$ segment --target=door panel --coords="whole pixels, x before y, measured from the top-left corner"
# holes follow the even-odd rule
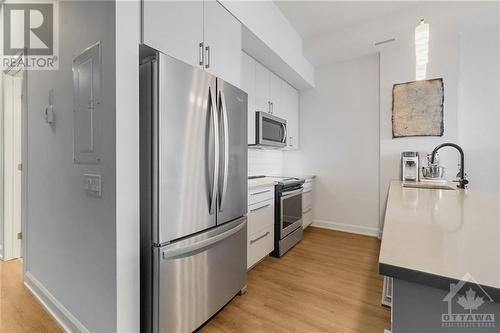
[[[255,67],[256,68],[255,73],[256,82],[255,93],[255,111],[270,112],[270,104],[269,106],[270,98],[270,71],[258,62],[256,62]]]
[[[247,210],[247,121],[247,94],[241,90],[219,79],[217,80],[219,108],[221,123],[221,149],[219,185],[219,200],[218,225],[227,222],[246,214]],[[224,127],[225,120],[226,116],[227,128]],[[227,132],[227,141],[224,137]],[[225,168],[227,171],[227,177],[225,174]],[[226,150],[228,155],[224,156]]]
[[[254,59],[245,53],[241,51],[241,83],[241,87],[248,95],[248,144],[255,144],[255,109],[256,111],[255,102],[255,94],[256,82],[255,77],[256,63]]]
[[[246,285],[247,230],[245,217],[237,221],[221,226],[210,231],[154,250],[157,273],[154,293],[158,298],[158,312],[154,321],[158,328],[157,332],[192,332],[218,311]]]
[[[159,244],[192,234],[206,229],[216,225],[216,216],[215,209],[210,215],[210,207],[213,196],[212,191],[214,185],[215,161],[213,147],[215,146],[214,121],[211,107],[215,102],[216,90],[216,79],[202,70],[194,68],[170,57],[160,53],[158,84],[159,88],[158,97],[158,145],[157,149],[158,171],[158,236],[155,241]]]
[[[239,86],[241,77],[240,71],[241,57],[241,23],[224,8],[221,4],[214,0],[206,0],[204,3],[204,36],[205,46],[209,48],[209,56],[205,58],[207,71],[212,74],[223,79],[231,84]]]
[[[200,52],[199,45],[203,40],[203,1],[172,1],[144,0],[143,9],[143,21],[144,43],[160,51],[183,61],[193,66],[200,66]]]

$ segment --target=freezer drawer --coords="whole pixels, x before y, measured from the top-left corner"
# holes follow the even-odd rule
[[[156,301],[158,305],[152,308],[157,309],[153,314],[153,332],[170,333],[191,332],[200,326],[218,311],[246,286],[247,229],[246,216],[233,222],[228,223],[202,234],[162,247],[156,248],[154,258],[156,265],[153,295],[157,296]]]

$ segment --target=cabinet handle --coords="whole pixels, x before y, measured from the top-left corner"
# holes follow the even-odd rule
[[[253,209],[250,210],[251,213],[255,212],[270,206],[270,204],[266,204],[266,205]]]
[[[260,236],[253,240],[250,240],[250,244],[252,244],[264,238],[270,234],[270,232],[266,232],[266,233]]]
[[[271,107],[271,103],[272,102],[268,101],[268,113],[271,114],[272,114]]]
[[[303,215],[309,213],[311,211],[312,211],[313,208],[311,208],[307,209],[307,210],[303,212]]]
[[[249,194],[252,196],[266,193],[270,192],[272,190],[267,190],[263,191],[253,193]]]
[[[205,68],[210,68],[210,47],[209,45],[205,47],[206,53],[206,61]]]
[[[199,65],[202,66],[204,65],[204,44],[205,43],[201,42],[199,44]]]

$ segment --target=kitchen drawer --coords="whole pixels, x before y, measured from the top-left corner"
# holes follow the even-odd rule
[[[271,252],[274,250],[274,226],[270,226],[249,236],[247,242],[247,268],[251,267],[264,258]]]
[[[304,211],[310,208],[312,208],[313,204],[313,190],[312,188],[307,190],[304,189],[302,197],[302,210]]]
[[[274,186],[271,186],[267,187],[262,187],[249,190],[248,197],[248,205],[250,205],[264,201],[271,199],[274,199]]]
[[[312,207],[308,209],[303,211],[302,220],[302,225],[303,229],[304,229],[310,225],[313,221],[313,212]]]
[[[248,220],[248,235],[251,235],[265,228],[274,226],[274,199],[268,200],[251,205],[248,208],[248,212],[247,216]]]

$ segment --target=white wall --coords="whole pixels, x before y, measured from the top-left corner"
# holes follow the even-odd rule
[[[381,218],[383,219],[390,180],[400,178],[400,159],[402,151],[418,151],[422,153],[430,152],[439,144],[445,142],[457,142],[458,136],[458,83],[459,49],[458,36],[456,32],[441,31],[437,25],[432,25],[429,47],[429,63],[427,69],[427,79],[443,78],[444,86],[444,135],[440,137],[424,137],[392,138],[392,88],[394,84],[406,82],[415,80],[415,71],[414,38],[413,34],[408,34],[406,39],[401,39],[396,43],[389,45],[381,51],[380,60],[380,118],[381,182],[380,191],[381,199]],[[458,153],[450,149],[443,149],[440,153],[442,163],[446,168],[448,177],[453,178],[457,172]]]
[[[500,31],[495,29],[466,31],[460,35],[459,93],[459,141],[466,154],[466,172],[470,179],[470,186],[486,191],[500,194]]]
[[[116,183],[117,179],[115,157],[115,1],[110,1],[60,1],[59,5],[60,21],[60,65],[58,71],[32,71],[28,73],[28,118],[27,205],[25,281],[49,306],[54,313],[66,315],[63,323],[71,331],[113,332],[117,330],[117,242]],[[77,55],[97,41],[101,42],[102,79],[101,118],[102,137],[100,141],[102,156],[101,165],[78,165],[73,163],[73,85],[72,62]],[[83,177],[85,173],[102,174],[102,198],[88,197],[83,188]],[[48,91],[54,88],[54,104],[56,122],[53,127],[45,122],[43,113],[48,100]]]
[[[377,54],[317,68],[315,89],[300,92],[300,128],[301,150],[285,152],[285,173],[290,174],[313,174],[317,176],[315,181],[314,224],[343,230],[373,235],[378,235],[379,198],[378,187],[379,133],[378,129],[379,115],[378,105],[379,95],[378,81],[379,59]]]

